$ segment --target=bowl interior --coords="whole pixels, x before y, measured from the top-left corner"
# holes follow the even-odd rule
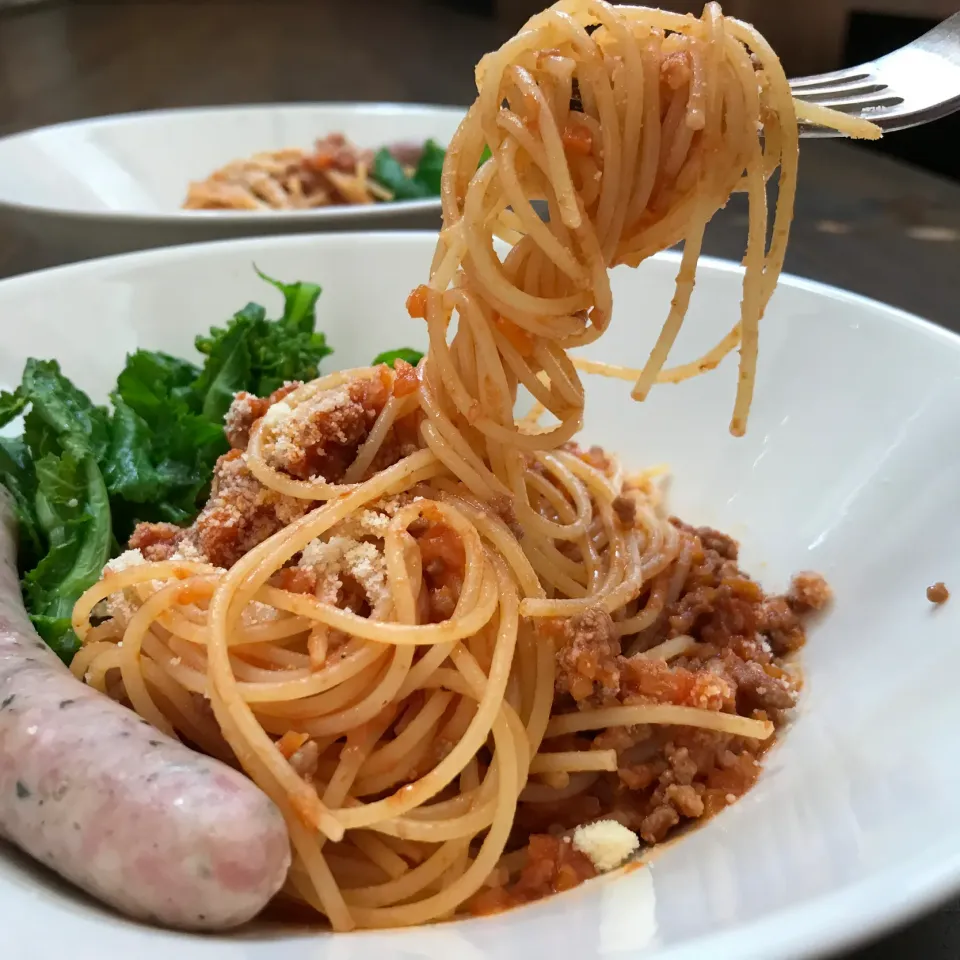
[[[457,108],[379,104],[305,104],[189,109],[151,112],[55,125],[0,140],[0,202],[72,212],[184,216],[180,208],[191,180],[203,179],[226,163],[255,153],[291,147],[310,148],[316,139],[340,131],[362,148],[375,148],[398,141],[421,143],[431,137],[446,146],[464,112]],[[313,217],[323,214],[323,208],[305,213]]]
[[[260,929],[226,938],[180,936],[128,923],[100,910],[6,850],[0,850],[0,899],[5,905],[4,939],[43,960],[71,951],[165,957],[174,949],[183,960],[373,960],[380,957],[490,958],[569,957],[798,957],[867,933],[951,890],[960,880],[960,832],[954,814],[960,776],[954,733],[960,722],[954,677],[960,666],[960,599],[934,610],[924,589],[938,579],[960,589],[960,555],[955,546],[960,490],[960,339],[903,314],[857,297],[787,278],[776,293],[762,330],[760,372],[748,435],[738,441],[727,433],[737,366],[732,356],[713,374],[679,386],[657,388],[646,405],[631,403],[626,383],[588,377],[585,439],[620,453],[628,466],[670,465],[672,508],[691,522],[720,527],[742,540],[745,564],[769,589],[782,589],[795,570],[819,569],[836,588],[836,605],[814,630],[803,658],[806,686],[796,722],[771,754],[759,786],[738,804],[624,876],[603,879],[545,902],[497,917],[402,932],[340,936]],[[405,317],[404,297],[427,273],[434,240],[425,234],[265,239],[162,251],[81,265],[0,283],[0,316],[6,317],[0,388],[16,383],[25,357],[55,354],[78,384],[103,399],[127,352],[141,345],[190,356],[192,337],[254,298],[275,307],[276,294],[255,277],[251,264],[282,280],[311,279],[325,285],[317,316],[336,352],[324,369],[366,363],[381,349],[424,343],[422,324]],[[669,304],[677,261],[664,255],[635,270],[614,271],[616,307],[611,330],[589,353],[627,363],[642,363]],[[737,319],[741,274],[734,265],[703,263],[688,322],[674,353],[688,360],[720,338]]]

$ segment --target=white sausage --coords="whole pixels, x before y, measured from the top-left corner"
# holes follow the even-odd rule
[[[131,916],[182,929],[221,929],[238,925],[258,914],[284,882],[290,863],[289,839],[281,814],[269,798],[241,774],[161,734],[129,710],[76,680],[31,628],[22,606],[14,559],[15,531],[5,489],[0,488],[0,834],[89,893]]]

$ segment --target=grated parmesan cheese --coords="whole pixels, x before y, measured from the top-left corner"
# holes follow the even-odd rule
[[[313,540],[304,547],[299,566],[316,570],[320,583],[325,585],[324,593],[328,595],[334,583],[339,586],[338,573],[348,573],[362,586],[372,609],[371,618],[377,618],[384,615],[390,600],[386,579],[386,561],[374,544],[343,536],[331,536],[329,540]]]
[[[600,872],[607,872],[619,866],[639,848],[639,840],[635,834],[617,821],[607,819],[576,827],[572,840],[575,849],[586,855]]]
[[[224,419],[225,432],[228,434],[235,430],[240,422],[247,422],[252,418],[254,397],[244,391],[235,393]]]
[[[347,386],[341,386],[304,399],[294,409],[282,401],[270,407],[263,421],[273,434],[272,441],[265,446],[268,461],[275,461],[278,457],[281,467],[284,462],[302,455],[302,436],[309,433],[309,426],[318,417],[351,404],[349,392]],[[344,442],[346,437],[335,435],[331,438],[338,442]],[[273,412],[275,419],[268,419]]]
[[[241,623],[245,626],[254,626],[263,623],[282,619],[283,613],[275,608],[255,600],[249,602],[241,614]]]
[[[103,574],[108,575],[112,573],[116,574],[132,567],[144,564],[146,561],[140,549],[131,549],[110,560],[103,569]]]
[[[303,549],[299,566],[306,568],[326,568],[331,567],[338,568],[345,551],[358,542],[341,536],[333,536],[328,540],[316,539],[309,542]]]
[[[184,537],[180,541],[170,559],[177,561],[205,561],[206,559],[201,553],[195,543],[188,537]]]
[[[340,522],[332,530],[333,535],[340,535],[357,540],[366,537],[373,537],[383,540],[392,518],[385,513],[375,509],[364,509]]]
[[[363,587],[371,607],[371,619],[383,615],[390,602],[390,595],[386,580],[386,561],[373,544],[362,542],[347,551],[344,557],[345,568]]]
[[[280,401],[270,406],[263,418],[262,424],[266,428],[273,430],[281,424],[288,417],[292,414],[293,410],[285,401]]]

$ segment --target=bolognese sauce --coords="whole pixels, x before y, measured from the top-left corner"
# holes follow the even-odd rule
[[[722,532],[672,519],[683,557],[651,582],[633,606],[643,608],[653,596],[661,611],[651,624],[636,634],[623,633],[629,610],[612,615],[598,605],[572,617],[538,621],[537,642],[552,645],[557,666],[553,714],[618,705],[664,704],[731,713],[784,725],[797,699],[801,678],[786,659],[805,643],[805,618],[828,605],[832,591],[817,573],[798,573],[784,595],[769,595],[738,566],[739,544]],[[661,843],[682,826],[706,819],[733,803],[755,783],[771,742],[683,726],[618,726],[551,739],[551,751],[615,751],[616,770],[545,776],[542,784],[534,777],[521,795],[505,859],[514,869],[496,869],[466,907],[481,915],[567,889],[597,874],[597,867],[570,840],[579,825],[606,819],[622,824],[649,845]],[[290,411],[285,401],[299,385],[289,384],[265,399],[238,393],[227,417],[227,434],[233,449],[217,463],[210,499],[190,529],[161,523],[138,525],[128,545],[150,561],[190,555],[226,569],[257,544],[308,511],[313,504],[275,493],[257,481],[245,463],[251,431],[262,418],[271,417],[276,428],[264,454],[275,468],[294,478],[341,479],[392,394],[409,394],[416,372],[404,367],[396,374],[353,380]],[[370,616],[386,598],[384,562],[375,545],[389,514],[418,497],[415,491],[367,511],[346,536],[335,536],[297,556],[270,581],[285,592],[320,596],[359,615]],[[421,624],[442,623],[453,615],[466,574],[463,542],[435,508],[426,504],[407,530],[419,553],[422,579],[416,616]],[[416,416],[398,419],[383,443],[378,470],[418,447]],[[440,742],[453,742],[469,717],[462,712],[445,717],[443,737],[410,768],[410,779],[424,774],[445,755]],[[598,446],[584,450],[572,444],[566,448],[593,469],[612,474],[617,462]],[[314,773],[318,764],[316,743],[306,738],[280,744]],[[637,522],[637,499],[621,494],[610,504],[620,526],[630,530]],[[487,506],[511,531],[519,528],[512,498],[498,494]],[[399,713],[384,737],[399,737],[422,703]],[[323,647],[326,657],[346,640],[332,630]],[[579,548],[567,543],[566,556],[579,561]],[[491,758],[482,750],[477,759],[482,770]]]

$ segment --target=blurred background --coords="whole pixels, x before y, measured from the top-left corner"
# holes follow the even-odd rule
[[[0,136],[52,123],[120,112],[197,105],[334,100],[430,102],[467,105],[474,97],[473,68],[479,57],[505,40],[541,4],[541,0],[299,0],[0,0]],[[957,302],[960,249],[960,114],[949,119],[869,145],[827,141],[805,141],[793,236],[787,270],[855,290],[960,330]],[[905,44],[957,9],[959,0],[727,0],[725,12],[753,22],[776,48],[789,75],[799,75],[857,64]],[[933,960],[960,957],[960,913],[956,904],[853,956],[858,960],[890,960],[913,956]],[[737,196],[708,230],[707,252],[740,260],[745,239],[746,207]],[[14,236],[0,234],[0,277],[45,266],[44,251]],[[699,12],[699,4],[665,3],[673,9]]]
[[[0,135],[67,120],[128,111],[195,105],[322,100],[376,100],[468,104],[474,96],[473,67],[480,55],[502,42],[541,4],[538,0],[353,0],[348,4],[315,0],[0,0]],[[960,158],[947,144],[960,143],[960,115],[919,130],[897,134],[874,146],[817,141],[805,143],[789,271],[866,293],[948,325],[960,324],[955,307],[955,271],[960,253]],[[775,46],[790,75],[815,72],[864,61],[906,43],[955,10],[959,0],[729,0],[724,11],[754,22]],[[746,206],[735,199],[708,232],[707,250],[714,255],[741,258]],[[0,236],[0,276],[44,266],[44,252],[14,238]],[[672,9],[696,11],[698,3],[667,2]]]

